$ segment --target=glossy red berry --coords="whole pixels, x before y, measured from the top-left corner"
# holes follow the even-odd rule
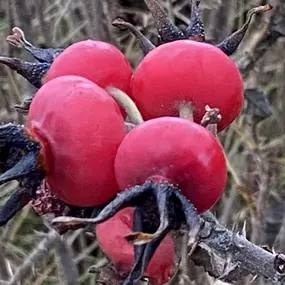
[[[145,120],[162,116],[178,116],[180,104],[184,102],[192,102],[195,122],[200,123],[205,111],[205,106],[208,105],[213,108],[219,108],[222,119],[218,126],[218,130],[221,131],[231,123],[239,114],[241,110],[243,102],[243,85],[241,76],[238,69],[232,60],[216,47],[208,44],[187,40],[181,40],[161,45],[148,53],[139,65],[134,73],[131,84],[132,88],[132,95]]]
[[[40,142],[42,147],[42,159],[46,174],[46,180],[53,193],[57,194],[60,199],[70,204],[80,206],[94,206],[106,202],[116,194],[118,188],[114,172],[114,161],[117,150],[126,132],[124,121],[117,104],[106,91],[94,83],[84,78],[75,76],[63,76],[48,82],[38,91],[30,107],[27,128],[30,134]]]
[[[94,82],[103,88],[108,86],[112,86],[122,90],[128,94],[130,93],[130,80],[132,75],[132,71],[129,63],[123,53],[114,46],[106,42],[90,40],[85,40],[71,45],[62,52],[53,62],[46,76],[45,80],[48,81],[60,76],[67,75],[76,75],[84,77]]]
[[[129,132],[122,142],[117,153],[115,163],[115,169],[116,177],[121,190],[132,186],[141,185],[148,180],[152,180],[156,182],[166,182],[175,184],[197,209],[198,212],[202,212],[210,208],[215,204],[222,194],[226,186],[227,174],[225,157],[222,147],[213,135],[205,128],[197,124],[184,119],[167,117],[164,117],[150,120],[138,126]]]
[[[100,246],[104,253],[108,256],[118,269],[122,270],[125,272],[129,272],[134,264],[134,247],[124,237],[132,231],[134,209],[129,207],[122,210],[113,217],[106,221],[96,226],[96,235]],[[150,263],[145,272],[145,276],[151,279],[151,284],[157,285],[164,284],[174,272],[174,241],[168,236],[166,236],[156,251],[150,262]]]

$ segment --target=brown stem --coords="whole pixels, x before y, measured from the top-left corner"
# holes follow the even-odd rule
[[[267,4],[265,5],[256,7],[250,10],[249,11],[247,15],[247,19],[243,26],[238,30],[224,40],[219,44],[216,46],[219,48],[227,55],[229,56],[233,54],[236,50],[244,37],[251,21],[252,17],[254,14],[263,12],[271,10],[273,8],[271,5]]]

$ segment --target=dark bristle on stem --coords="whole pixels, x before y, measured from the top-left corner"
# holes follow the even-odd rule
[[[191,1],[189,0],[189,4],[191,7],[190,23],[186,30],[185,34],[187,38],[193,40],[201,42],[205,42],[205,33],[204,26],[199,7],[200,3],[200,0],[193,0]]]
[[[19,48],[23,48],[29,52],[30,52],[32,56],[40,62],[45,63],[52,63],[54,60],[64,49],[60,48],[40,48],[35,46],[28,41],[26,40],[24,32],[19,27],[15,27],[12,29],[13,33],[13,34],[8,36],[6,40],[10,44]]]
[[[252,9],[248,12],[246,21],[242,27],[227,38],[217,45],[217,47],[221,49],[225,54],[229,56],[233,54],[237,49],[245,35],[250,24],[252,17],[254,14],[263,12],[268,11],[272,9],[272,5],[267,4],[263,6],[259,6]]]
[[[0,56],[0,63],[1,63],[9,67],[13,70],[14,70],[21,75],[37,88],[39,88],[43,85],[43,81],[44,76],[50,68],[51,64],[47,63],[37,63],[24,61],[16,58],[12,58]]]
[[[167,15],[163,8],[157,0],[144,0],[147,6],[155,20],[159,35],[161,39],[161,43],[165,43],[177,40],[185,39],[186,38],[182,31],[177,27],[169,20]]]
[[[116,18],[112,23],[112,25],[121,29],[127,29],[135,36],[139,43],[144,54],[145,55],[155,48],[155,45],[138,30],[135,26],[128,22],[127,22],[120,18]]]

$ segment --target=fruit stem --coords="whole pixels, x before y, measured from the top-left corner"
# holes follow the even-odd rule
[[[32,56],[38,60],[38,61],[46,63],[51,63],[54,61],[55,57],[59,55],[64,49],[58,48],[49,48],[45,49],[36,47],[28,41],[26,39],[23,30],[18,27],[14,27],[12,30],[13,34],[8,36],[6,39],[8,43],[19,48],[23,48],[32,54]]]
[[[127,28],[136,38],[139,42],[144,55],[148,54],[149,52],[155,48],[155,45],[138,30],[135,26],[128,22],[127,22],[120,18],[118,18],[112,22],[112,25],[121,29]]]
[[[113,87],[107,87],[106,90],[114,99],[121,107],[123,107],[127,114],[129,118],[131,123],[135,125],[138,125],[144,122],[144,121],[137,107],[130,97],[125,93],[121,90]]]
[[[41,87],[43,83],[44,76],[49,69],[51,65],[52,64],[46,63],[36,63],[24,61],[20,60],[21,59],[6,57],[0,56],[0,62],[14,70],[25,78],[33,85],[37,88]]]
[[[160,3],[156,0],[144,0],[144,1],[151,13],[155,21],[157,26],[158,32],[161,38],[161,42],[164,43],[182,39],[185,39],[185,36],[181,30],[172,23],[171,22],[168,18],[166,13]]]
[[[191,102],[183,102],[179,104],[179,117],[185,119],[190,120],[188,121],[192,121],[194,120],[193,115],[193,106]]]
[[[205,40],[205,33],[204,26],[199,7],[200,3],[200,0],[188,0],[189,2],[189,6],[191,6],[191,10],[190,23],[186,30],[186,35],[189,39],[201,42],[204,42]]]
[[[233,54],[236,50],[244,37],[246,33],[252,18],[252,17],[255,13],[259,13],[271,10],[273,8],[270,4],[266,4],[266,5],[259,6],[252,9],[247,13],[247,17],[246,21],[242,27],[224,40],[219,44],[216,46],[219,48],[227,55],[229,56]]]

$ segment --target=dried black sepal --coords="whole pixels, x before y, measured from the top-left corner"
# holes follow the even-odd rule
[[[155,20],[158,31],[158,37],[161,44],[178,40],[188,40],[186,39],[202,42],[206,42],[210,44],[205,38],[205,33],[203,21],[199,7],[200,3],[200,0],[188,0],[190,8],[191,8],[190,23],[187,28],[182,30],[173,24],[169,19],[166,13],[163,8],[157,0],[144,0],[148,8],[153,16]],[[238,30],[224,40],[216,46],[223,51],[226,55],[230,56],[235,52],[245,35],[250,23],[252,17],[255,13],[264,12],[272,9],[272,5],[267,4],[266,5],[257,7],[250,10],[247,15],[247,19],[244,25]],[[147,39],[132,25],[128,27],[125,25],[137,38],[143,47],[144,52],[146,55],[149,49],[144,46],[150,46]]]
[[[43,80],[45,75],[49,69],[51,65],[50,63],[27,62],[16,58],[12,58],[8,57],[0,56],[0,63],[1,63],[9,67],[14,70],[21,75],[37,88],[40,88],[43,84]]]
[[[247,17],[246,21],[242,27],[227,38],[225,39],[219,44],[216,46],[219,48],[227,55],[229,56],[233,54],[237,49],[240,44],[246,33],[250,23],[253,15],[257,13],[264,12],[272,9],[272,5],[267,4],[263,6],[259,6],[252,9],[247,13]]]
[[[189,234],[189,238],[195,238],[200,227],[200,223],[197,211],[191,203],[183,196],[178,188],[171,184],[165,183],[156,183],[148,180],[146,183],[140,186],[136,186],[128,189],[118,194],[116,198],[105,207],[95,218],[87,219],[81,219],[70,217],[58,217],[53,220],[53,224],[62,223],[69,225],[96,223],[101,223],[115,215],[119,211],[124,208],[130,206],[135,207],[133,231],[135,231],[126,237],[126,239],[134,244],[135,256],[135,264],[132,270],[124,281],[124,285],[130,285],[141,279],[156,249],[167,234],[172,230],[186,229]]]
[[[185,39],[185,36],[182,31],[171,22],[168,18],[166,13],[160,3],[156,0],[144,0],[145,3],[152,14],[156,22],[156,24],[161,41],[161,43],[165,43],[181,39]]]
[[[186,30],[186,37],[189,39],[201,42],[204,42],[205,40],[205,33],[204,26],[199,7],[200,3],[200,0],[193,0],[191,1],[189,0],[189,5],[191,5],[191,12],[190,19],[190,23]]]
[[[30,52],[32,56],[40,62],[45,63],[52,63],[57,56],[65,49],[61,48],[40,48],[35,46],[28,41],[26,40],[24,32],[19,28],[15,27],[11,30],[13,31],[13,35],[8,36],[6,40],[12,45],[17,47],[19,48],[23,48],[29,52]]]
[[[15,192],[0,210],[0,218],[1,222],[0,226],[5,224],[8,221],[34,197],[37,188],[40,186],[45,175],[45,171],[41,165],[41,154],[40,156],[41,145],[36,141],[32,139],[23,126],[10,124],[7,124],[0,127],[0,139],[1,169],[5,171],[4,173],[0,174],[0,185],[12,180],[18,180],[20,189]]]
[[[134,35],[138,41],[144,54],[145,55],[155,48],[155,45],[138,30],[135,26],[128,22],[127,22],[120,18],[118,18],[112,22],[112,25],[121,29],[127,29],[134,34]]]

